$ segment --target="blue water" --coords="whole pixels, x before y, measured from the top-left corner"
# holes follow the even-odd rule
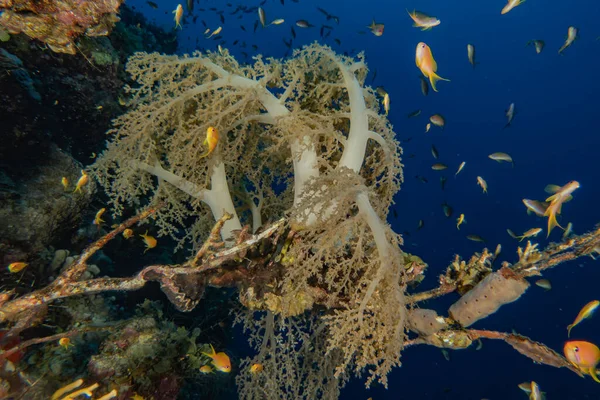
[[[219,42],[203,38],[203,19],[212,30],[222,25],[223,46],[239,58],[244,50],[251,55],[253,43],[264,56],[283,57],[287,49],[282,39],[290,40],[290,28],[296,19],[306,19],[318,28],[306,29],[296,28],[295,48],[320,39],[318,29],[322,22],[335,27],[326,42],[339,52],[365,51],[369,69],[378,71],[373,85],[385,87],[391,98],[390,119],[400,140],[413,139],[403,145],[406,156],[414,153],[414,158],[405,159],[405,181],[396,199],[397,218],[389,217],[396,232],[409,231],[404,249],[422,257],[430,266],[422,288],[431,288],[456,253],[466,258],[485,245],[466,240],[465,234],[477,234],[485,238],[491,251],[500,242],[503,247],[502,260],[515,262],[517,242],[506,234],[507,227],[519,234],[532,227],[544,227],[539,244],[545,246],[546,220],[527,215],[521,199],[545,199],[544,187],[551,183],[562,185],[573,179],[582,183],[562,212],[561,225],[573,222],[575,234],[591,230],[600,219],[600,183],[597,156],[600,145],[598,122],[600,84],[597,73],[600,60],[600,2],[591,0],[555,1],[530,0],[501,16],[504,0],[459,2],[434,0],[409,1],[301,1],[297,3],[268,0],[264,7],[268,19],[285,18],[285,24],[252,31],[257,13],[229,15],[239,1],[231,0],[233,7],[227,7],[223,1],[203,1],[195,6],[196,23],[187,15],[179,35],[181,53],[203,48],[214,50]],[[517,384],[535,379],[551,399],[600,399],[600,386],[589,378],[581,379],[568,370],[536,365],[501,342],[487,341],[479,352],[474,349],[450,352],[451,362],[445,360],[439,349],[421,346],[404,350],[402,367],[391,372],[389,390],[378,387],[365,391],[361,380],[353,380],[342,393],[342,399],[525,399]],[[587,258],[547,271],[553,287],[549,293],[533,285],[519,302],[503,307],[497,314],[476,324],[475,328],[519,332],[562,352],[567,326],[584,304],[598,297],[599,263]],[[422,40],[430,46],[437,61],[439,75],[452,81],[438,83],[439,93],[421,94],[418,68],[414,64],[415,46]],[[159,10],[154,10],[141,0],[127,2],[162,26],[174,26],[171,13],[176,3],[158,0]],[[441,19],[441,25],[425,33],[413,27],[405,9],[415,8]],[[600,343],[600,317],[585,322],[573,330],[573,337]],[[557,53],[571,24],[579,29],[580,37],[561,57]],[[446,128],[423,133],[428,116],[438,112],[446,117]],[[509,153],[515,161],[515,168],[489,160],[487,154],[500,151]],[[383,37],[360,33],[373,19],[386,25]],[[440,152],[440,161],[450,166],[443,172],[430,170],[435,161],[429,152],[433,143]],[[517,111],[512,127],[505,129],[504,111],[514,101]],[[457,297],[453,295],[427,305],[442,313]],[[530,39],[543,39],[547,45],[541,55],[525,45]],[[467,60],[466,44],[475,45],[478,64],[474,70]],[[340,18],[340,25],[328,21],[316,9],[317,4]],[[222,24],[214,11],[199,12],[199,7],[225,9],[226,23]],[[475,182],[479,174],[489,183],[489,193],[484,195]],[[451,218],[444,217],[441,205],[445,201],[455,209]],[[462,212],[468,222],[457,232],[455,220]],[[467,161],[466,169],[455,179],[453,175],[461,161]],[[421,116],[407,120],[406,114],[421,108]],[[440,189],[439,178],[443,175],[448,178],[445,191]],[[248,42],[246,50],[232,44],[233,40]],[[562,231],[555,229],[549,240],[559,240]],[[416,231],[419,219],[426,221],[424,229]],[[421,183],[414,175],[425,176],[430,183]],[[259,1],[243,1],[249,7],[258,5]]]

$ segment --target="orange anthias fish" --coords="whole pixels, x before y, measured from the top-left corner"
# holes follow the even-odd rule
[[[533,213],[537,215],[538,216],[542,217],[544,216],[549,204],[547,203],[534,200],[526,199],[522,200],[525,205],[527,209],[527,214]]]
[[[78,192],[82,193],[81,192],[81,188],[88,183],[89,179],[88,175],[85,170],[81,170],[81,176],[78,181],[76,185],[76,187],[73,193]]]
[[[433,89],[433,90],[437,92],[436,83],[439,80],[449,81],[450,80],[441,77],[436,74],[437,68],[437,64],[433,57],[431,50],[429,46],[423,42],[420,42],[416,48],[416,55],[415,59],[416,65],[420,70],[426,78],[428,78]]]
[[[101,225],[102,222],[106,222],[102,219],[101,218],[102,214],[106,211],[106,208],[101,208],[96,214],[93,223],[95,225]]]
[[[175,29],[179,27],[181,30],[182,28],[181,23],[181,19],[183,15],[183,8],[181,4],[178,4],[177,8],[172,12],[175,14],[174,19],[175,23],[176,21],[176,25]]]
[[[554,185],[549,185],[546,187],[546,191],[554,194],[546,199],[550,204],[543,215],[548,217],[548,231],[547,235],[548,237],[552,229],[556,226],[562,228],[558,223],[556,219],[556,215],[561,213],[562,204],[572,199],[571,193],[572,193],[581,186],[578,181],[572,181],[561,187]]]
[[[413,27],[419,27],[423,31],[432,29],[434,27],[439,25],[441,21],[435,17],[428,16],[427,14],[415,10],[411,13],[408,9],[407,12],[411,18],[414,22]]]
[[[16,262],[9,264],[8,268],[9,272],[14,273],[15,273],[19,272],[25,268],[28,264],[24,262]]]
[[[216,353],[213,346],[210,344],[211,352],[209,353],[201,353],[211,358],[213,366],[219,371],[228,373],[231,372],[231,362],[229,358],[226,353],[222,352]]]
[[[157,244],[157,240],[152,236],[148,235],[148,231],[146,231],[146,233],[139,236],[142,237],[146,245],[146,249],[145,249],[144,253],[150,249],[154,248]]]
[[[209,146],[206,152],[199,157],[203,158],[211,154],[217,146],[219,138],[218,130],[214,127],[210,126],[207,130],[207,134],[206,138],[203,143],[205,146]]]
[[[584,341],[567,341],[564,346],[564,353],[567,360],[580,370],[583,374],[589,374],[596,382],[600,383],[600,380],[596,373],[596,367],[600,360],[600,349],[592,343]]]
[[[507,13],[517,6],[526,1],[524,0],[508,0],[508,2],[503,8],[501,12],[501,14],[505,14]]]
[[[262,371],[263,371],[263,365],[259,363],[254,363],[250,368],[250,372],[254,374],[258,373]]]
[[[587,304],[581,309],[573,323],[567,326],[568,333],[568,337],[570,337],[570,333],[572,328],[576,326],[580,323],[585,319],[591,317],[600,304],[600,301],[594,300]]]
[[[568,32],[567,37],[564,44],[561,47],[558,52],[560,55],[567,48],[571,46],[573,42],[577,39],[578,31],[578,29],[572,26],[568,28]]]

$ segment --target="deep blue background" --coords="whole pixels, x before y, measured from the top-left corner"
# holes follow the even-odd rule
[[[230,0],[234,7],[226,7],[226,1],[203,0],[195,5],[196,25],[187,13],[179,36],[182,53],[201,48],[216,49],[217,41],[203,39],[203,19],[212,30],[222,25],[224,46],[238,57],[255,43],[262,55],[282,57],[286,50],[282,39],[290,40],[290,28],[296,19],[307,19],[318,27],[309,29],[296,28],[295,48],[319,39],[318,28],[322,22],[335,27],[326,43],[338,51],[365,50],[370,70],[378,70],[374,86],[383,85],[392,98],[390,119],[400,140],[413,138],[403,145],[405,155],[414,154],[415,158],[405,159],[405,182],[396,199],[397,219],[389,219],[397,232],[409,231],[405,249],[422,257],[430,266],[423,288],[431,288],[456,253],[466,258],[484,246],[464,238],[469,233],[483,236],[492,252],[498,242],[503,246],[502,260],[515,261],[517,243],[506,234],[506,227],[520,233],[532,227],[544,227],[541,245],[549,243],[545,238],[546,219],[526,215],[521,198],[545,199],[544,187],[550,183],[563,185],[573,179],[582,183],[573,200],[564,207],[560,224],[573,223],[576,234],[588,231],[600,220],[600,185],[597,153],[600,146],[598,65],[600,61],[600,3],[596,0],[530,0],[505,15],[500,14],[505,0],[471,1],[415,0],[411,1],[326,1],[302,0],[298,3],[268,0],[264,7],[268,20],[286,18],[285,24],[251,32],[257,13],[229,15],[238,3],[256,7],[260,1]],[[356,379],[342,392],[342,399],[353,399],[526,399],[516,384],[535,379],[550,399],[600,399],[600,386],[589,378],[581,379],[568,370],[536,365],[501,342],[486,341],[481,351],[473,349],[450,352],[451,362],[445,361],[439,349],[424,347],[409,348],[402,354],[403,367],[392,372],[388,391],[378,386],[366,392],[361,381]],[[478,328],[508,331],[514,329],[561,352],[566,336],[566,327],[585,303],[600,296],[598,289],[600,263],[587,258],[551,270],[545,275],[554,285],[549,293],[534,285],[519,302],[503,307],[497,314],[474,325]],[[421,41],[429,44],[437,61],[439,75],[452,80],[438,84],[439,93],[422,96],[414,56],[416,44]],[[159,10],[151,9],[143,0],[128,2],[166,28],[173,26],[174,2],[158,1]],[[415,8],[441,19],[441,25],[425,33],[413,27],[405,9]],[[600,316],[573,329],[573,337],[600,343]],[[557,53],[571,24],[580,29],[580,39],[560,57]],[[428,117],[436,112],[445,115],[447,127],[423,133]],[[515,168],[489,160],[486,155],[498,151],[509,152],[515,161]],[[360,33],[373,18],[386,25],[383,37]],[[440,151],[440,160],[451,167],[445,172],[432,171],[431,143]],[[518,112],[511,127],[504,130],[504,110],[514,101]],[[474,70],[467,61],[466,44],[475,44],[478,65]],[[547,45],[541,55],[525,45],[531,39],[543,39]],[[340,17],[340,25],[328,21],[315,9],[317,5]],[[456,296],[426,305],[444,312]],[[485,196],[475,182],[479,174],[487,180],[490,192]],[[449,220],[444,217],[441,205],[445,200],[456,212]],[[457,232],[454,220],[463,212],[468,222]],[[455,179],[454,173],[460,161],[467,161],[466,169]],[[225,25],[209,7],[225,10]],[[419,108],[424,112],[419,117],[408,120],[406,114]],[[445,192],[440,189],[439,176],[448,178]],[[248,42],[245,50],[231,44],[235,40]],[[558,240],[562,232],[557,228],[549,239]],[[416,232],[419,218],[425,220],[425,228]],[[413,177],[418,174],[430,181],[425,185]],[[332,39],[341,39],[340,47]]]

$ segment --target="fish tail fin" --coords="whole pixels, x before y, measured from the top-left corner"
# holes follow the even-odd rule
[[[551,210],[548,214],[548,231],[547,236],[548,238],[550,234],[552,229],[557,226],[564,230],[558,223],[556,218],[556,214],[555,212]]]
[[[210,345],[209,343],[210,349],[210,353],[206,352],[202,352],[202,354],[212,358],[216,353],[214,348],[211,343]]]
[[[589,369],[589,374],[596,382],[600,383],[600,379],[598,378],[597,373],[595,366]]]
[[[570,334],[571,330],[574,326],[574,324],[571,324],[567,326],[568,336],[568,338],[570,338]]]
[[[431,83],[432,89],[436,92],[438,92],[436,85],[437,81],[441,80],[445,81],[449,81],[451,80],[447,79],[441,77],[434,72],[431,72],[429,75],[430,85]]]

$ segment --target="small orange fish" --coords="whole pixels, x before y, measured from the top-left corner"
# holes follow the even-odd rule
[[[578,181],[572,181],[561,187],[554,185],[549,185],[546,187],[546,191],[554,194],[545,200],[550,203],[543,216],[548,216],[548,227],[547,238],[550,234],[552,229],[556,226],[558,226],[563,229],[558,223],[556,219],[556,215],[561,213],[562,204],[572,199],[571,194],[581,186]]]
[[[524,0],[508,0],[508,2],[503,8],[501,12],[501,14],[505,14],[507,13],[517,6],[526,1]]]
[[[547,208],[549,204],[547,203],[534,200],[526,199],[522,200],[525,205],[527,209],[527,213],[529,214],[533,213],[537,215],[538,216],[543,217]]]
[[[254,374],[259,372],[263,371],[263,365],[259,363],[254,363],[250,368],[250,372]]]
[[[203,143],[205,146],[209,146],[206,152],[199,157],[203,158],[209,155],[213,152],[217,145],[218,144],[219,136],[218,130],[214,127],[210,126],[207,130],[207,134],[206,138]]]
[[[201,373],[206,374],[214,373],[214,372],[213,368],[209,365],[205,365],[201,367],[199,369]]]
[[[133,230],[129,228],[128,228],[124,230],[122,234],[125,239],[128,239],[133,236]]]
[[[481,176],[477,176],[477,182],[479,186],[483,189],[483,193],[487,193],[487,189],[488,189],[487,183]]]
[[[209,353],[203,352],[203,354],[211,358],[213,366],[219,371],[227,373],[231,372],[231,362],[229,358],[226,353],[222,352],[216,353],[213,346],[210,344],[211,352]]]
[[[69,185],[69,182],[67,177],[62,177],[61,182],[64,188],[64,190],[67,190]]]
[[[562,47],[559,49],[558,53],[561,54],[567,48],[572,45],[572,44],[577,38],[578,33],[578,29],[572,26],[571,25],[568,29],[567,39],[566,40]]]
[[[154,248],[157,244],[157,240],[152,236],[148,235],[148,231],[146,231],[146,233],[139,236],[142,237],[146,245],[146,249],[145,249],[144,253],[150,249]]]
[[[81,188],[88,183],[89,179],[88,174],[83,170],[81,170],[81,176],[78,181],[76,185],[76,187],[73,193],[78,192],[82,193],[81,192]]]
[[[591,317],[596,310],[600,304],[600,301],[594,300],[585,305],[580,311],[577,316],[574,322],[567,326],[568,332],[568,337],[570,337],[570,332],[572,328],[576,326],[580,323],[585,319]]]
[[[416,65],[421,71],[426,78],[428,78],[433,89],[437,93],[436,82],[440,80],[449,81],[449,80],[441,77],[436,74],[437,68],[437,64],[433,57],[431,50],[429,46],[423,42],[419,42],[417,46],[415,59]]]
[[[64,337],[59,340],[59,345],[65,349],[66,350],[70,347],[74,346],[71,342],[71,341],[68,337]]]
[[[175,23],[176,21],[176,25],[175,29],[179,28],[182,29],[182,27],[180,23],[183,15],[183,8],[181,4],[178,4],[177,8],[172,12],[175,14],[174,19]]]
[[[106,208],[101,208],[96,214],[93,223],[94,225],[98,225],[99,226],[102,222],[106,222],[105,221],[101,219],[102,214],[106,211]]]
[[[567,341],[564,346],[564,353],[567,360],[580,370],[583,374],[589,374],[596,382],[600,383],[600,380],[596,373],[596,367],[600,361],[600,349],[592,343],[584,341]]]
[[[8,268],[9,272],[14,273],[15,273],[19,272],[25,268],[28,264],[24,262],[16,262],[9,264]]]

